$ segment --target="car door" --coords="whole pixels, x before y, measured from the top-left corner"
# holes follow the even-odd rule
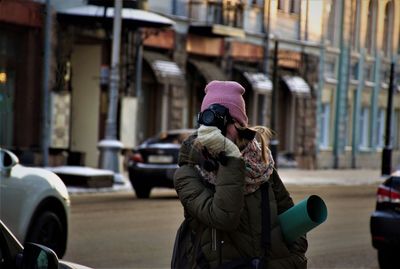
[[[0,219],[4,221],[7,226],[16,236],[21,241],[22,232],[21,227],[26,225],[21,225],[20,220],[23,219],[21,215],[22,214],[21,210],[23,201],[24,201],[23,197],[27,197],[29,194],[29,186],[23,183],[23,179],[18,177],[18,171],[21,167],[18,164],[13,167],[9,176],[3,174],[0,178]]]

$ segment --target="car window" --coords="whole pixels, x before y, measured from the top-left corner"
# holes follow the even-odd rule
[[[400,177],[398,177],[394,176],[393,178],[392,176],[392,188],[400,192]]]

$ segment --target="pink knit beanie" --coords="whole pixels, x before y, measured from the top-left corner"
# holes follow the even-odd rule
[[[214,80],[207,84],[205,88],[205,96],[202,102],[201,111],[203,111],[209,107],[210,105],[218,103],[228,108],[229,112],[233,119],[237,121],[242,127],[247,127],[248,123],[248,118],[246,114],[245,102],[242,96],[246,90],[238,83],[233,81],[218,81]]]

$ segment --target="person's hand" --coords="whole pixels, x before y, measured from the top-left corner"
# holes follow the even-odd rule
[[[201,125],[198,131],[198,135],[197,139],[199,143],[203,146],[207,148],[207,149],[212,155],[217,156],[224,151],[227,156],[231,156],[239,158],[241,155],[239,148],[229,139],[222,135],[221,130],[214,126],[209,126]]]

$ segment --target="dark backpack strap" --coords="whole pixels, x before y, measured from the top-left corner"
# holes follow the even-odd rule
[[[269,182],[265,182],[265,183],[261,185],[261,205],[262,211],[261,209],[262,217],[261,222],[262,226],[261,237],[261,245],[265,250],[269,248],[271,243],[271,236],[270,232],[271,222],[270,210],[269,195]]]

